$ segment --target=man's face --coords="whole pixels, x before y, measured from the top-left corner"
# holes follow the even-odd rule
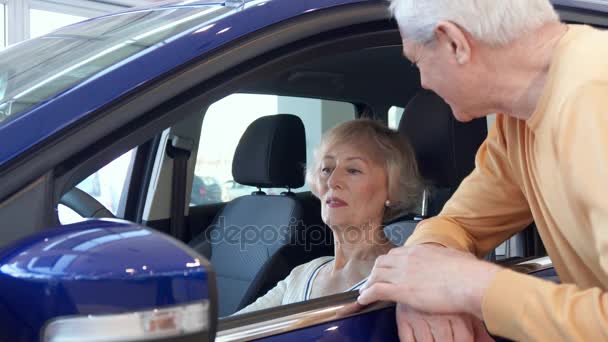
[[[481,74],[471,60],[465,64],[459,63],[455,52],[449,42],[438,40],[424,44],[408,39],[403,41],[404,56],[419,67],[422,87],[433,91],[443,98],[450,106],[457,120],[464,122],[489,114],[487,106],[483,103],[484,89],[488,85],[480,78]]]

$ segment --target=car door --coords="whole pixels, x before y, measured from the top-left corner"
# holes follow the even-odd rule
[[[332,40],[335,34],[340,40],[351,35],[338,29],[356,24],[366,24],[387,16],[385,5],[361,3],[315,13],[315,3],[305,4],[307,15],[290,20],[285,16],[287,1],[273,1],[266,5],[276,5],[278,26],[258,32],[240,41],[231,42],[211,57],[194,63],[176,66],[165,73],[158,69],[146,70],[145,81],[134,85],[137,75],[127,62],[109,70],[74,88],[64,84],[69,91],[62,92],[43,106],[36,107],[19,118],[2,127],[3,134],[17,134],[17,126],[31,124],[38,118],[48,116],[48,122],[25,139],[15,139],[9,149],[4,151],[0,176],[4,180],[11,180],[2,191],[3,202],[0,206],[0,215],[5,222],[13,222],[17,229],[3,231],[2,242],[8,243],[39,230],[54,229],[58,222],[55,210],[63,197],[105,165],[131,150],[136,149],[136,159],[144,160],[136,172],[130,171],[130,179],[142,179],[141,190],[131,182],[126,193],[127,198],[123,218],[129,218],[128,212],[136,213],[131,220],[143,222],[171,218],[168,196],[172,166],[165,152],[170,137],[191,135],[188,118],[201,118],[200,111],[213,101],[232,92],[241,82],[263,73],[262,69],[271,59],[275,68],[281,59],[295,52],[299,63],[306,59],[307,50],[316,44],[325,42],[324,33]],[[158,47],[153,56],[131,60],[136,64],[171,52]],[[80,97],[93,89],[98,89],[98,95],[85,101]],[[104,93],[105,88],[122,77],[124,82]],[[330,55],[335,47],[340,48],[341,41],[332,41],[333,48],[324,52]],[[94,185],[87,188],[93,195],[101,194]],[[10,156],[23,150],[27,151],[15,159]],[[190,267],[198,267],[199,262],[194,262]],[[127,273],[136,271],[132,268],[126,268]],[[55,109],[60,114],[50,115]],[[177,39],[162,44],[181,41]],[[108,49],[107,54],[117,50]],[[140,172],[150,172],[147,176]]]
[[[36,148],[2,166],[0,177],[8,186],[1,191],[0,220],[18,225],[3,240],[11,240],[56,225],[55,208],[64,194],[109,162],[132,149],[147,146],[149,153],[142,153],[141,170],[147,170],[139,189],[132,185],[129,190],[134,221],[171,220],[169,196],[172,166],[165,152],[169,134],[178,132],[179,123],[188,118],[202,119],[201,111],[213,102],[261,79],[268,74],[291,70],[286,79],[310,82],[327,91],[327,98],[340,97],[341,89],[352,84],[336,75],[292,69],[318,57],[347,54],[356,50],[371,54],[383,52],[382,47],[393,47],[388,53],[399,52],[400,39],[395,25],[388,20],[386,4],[378,2],[345,4],[339,7],[315,11],[322,4],[309,1],[308,14],[293,20],[277,20],[278,24],[230,43],[202,59],[175,68],[141,87],[136,87],[98,108],[92,108],[96,114],[80,122],[74,118],[78,125],[62,127],[61,133],[37,142]],[[356,340],[362,338],[395,339],[394,308],[381,304],[342,317],[338,312],[344,305],[355,302],[356,294],[351,293],[275,309],[221,322],[218,340],[251,339],[255,338],[284,339],[333,338]],[[350,99],[359,108],[359,116],[385,117],[390,105],[403,105],[419,87],[416,72],[411,70],[402,74],[406,78],[393,81],[381,94],[385,101],[378,103],[368,92],[381,87],[375,83],[352,83],[360,97]],[[587,12],[563,11],[563,15],[571,15],[573,20],[599,21],[598,17]],[[188,136],[200,137],[200,125],[189,128]],[[15,145],[3,153],[4,158],[24,147]],[[277,6],[288,6],[288,1],[276,1]],[[272,2],[255,4],[275,8]],[[191,180],[195,172],[192,165],[188,174]],[[114,79],[110,77],[104,85],[109,86]],[[176,51],[164,52],[165,56]]]
[[[379,303],[361,311],[353,312],[348,310],[356,301],[357,293],[346,293],[279,308],[267,310],[254,314],[232,317],[221,320],[217,341],[251,340],[274,341],[308,340],[337,341],[382,340],[398,340],[397,329],[394,319],[395,309],[393,305]],[[552,281],[559,281],[549,258],[537,255],[538,248],[523,248],[521,253],[508,254],[510,258],[499,263],[528,274]],[[584,23],[605,26],[607,17],[605,13],[595,13],[574,8],[574,2],[559,2],[560,5],[568,5],[573,7],[557,7],[563,20],[573,23]],[[538,246],[538,238],[531,234],[525,234],[519,244]],[[503,341],[501,337],[496,337],[497,341]],[[379,113],[375,113],[379,117],[383,116]],[[395,101],[395,105],[401,104]],[[605,6],[601,9],[606,10]]]
[[[257,63],[244,63],[285,44],[362,19],[367,14],[360,8],[355,8],[355,16],[347,11],[341,21],[329,20],[320,15],[316,18],[327,25],[307,25],[303,31],[293,21],[287,22],[293,29],[283,26],[248,36],[246,40],[226,43],[223,49],[211,57],[191,63],[191,59],[185,58],[185,65],[175,63],[175,58],[157,59],[161,55],[175,57],[174,47],[185,43],[179,36],[164,36],[160,43],[150,46],[135,46],[142,49],[153,48],[151,54],[118,55],[112,54],[126,45],[120,44],[84,60],[75,67],[47,80],[43,85],[61,79],[60,88],[45,88],[53,97],[47,101],[48,93],[37,93],[37,100],[5,103],[3,116],[15,116],[0,127],[2,138],[7,148],[2,150],[0,174],[6,186],[1,189],[0,218],[10,224],[0,233],[3,246],[42,230],[62,233],[55,210],[64,196],[105,165],[131,150],[136,149],[135,164],[142,165],[136,172],[130,170],[131,178],[143,179],[138,190],[135,182],[130,182],[123,218],[129,218],[128,212],[136,213],[132,221],[142,221],[148,212],[161,217],[171,218],[163,185],[168,183],[164,171],[171,171],[171,162],[164,163],[168,133],[179,130],[180,122],[190,117],[200,116],[200,109],[220,94],[226,94],[227,81],[242,76],[237,67],[255,67]],[[153,306],[160,302],[174,302],[175,298],[189,299],[188,293],[168,291],[162,296],[137,303],[136,307]],[[92,225],[119,227],[128,226],[135,230],[142,229],[130,222],[104,221],[89,221],[85,223],[70,226],[68,231],[83,229]],[[206,267],[203,260],[186,253],[186,258],[176,270]],[[86,68],[73,74],[69,72],[107,55],[114,57],[102,69]],[[279,22],[293,15],[285,9],[287,2],[277,1],[278,8],[275,20]],[[145,264],[137,269],[129,267],[122,268],[122,273],[133,274],[148,270],[151,264]],[[165,11],[173,13],[178,12],[174,7],[155,11],[134,13],[150,17]],[[103,314],[105,309],[103,305],[86,307],[89,313]],[[202,10],[196,6],[186,6],[187,11],[209,14],[202,4]],[[104,240],[100,238],[86,248],[117,240],[116,236]],[[202,31],[192,32],[192,26],[187,31],[191,38],[211,28],[197,27]],[[183,24],[187,20],[178,20],[170,25],[161,26],[165,30]],[[124,297],[122,303],[126,307],[132,304],[133,298]],[[208,292],[213,293],[212,277],[208,274]],[[95,185],[85,188],[94,195],[99,194]],[[142,70],[142,64],[151,63],[155,66]],[[306,3],[306,9],[316,9],[314,3]],[[33,340],[42,330],[35,328],[32,336]],[[41,39],[57,39],[66,38],[52,35]],[[80,310],[79,305],[70,305],[70,310]],[[143,234],[158,236],[147,229]],[[13,112],[17,105],[22,106],[20,112]],[[211,34],[222,34],[228,32],[231,26],[224,31]],[[87,42],[96,41],[90,37],[84,37]],[[154,30],[141,39],[159,32]],[[174,261],[172,255],[162,259]],[[15,99],[24,99],[25,93]],[[76,80],[71,76],[83,76]],[[206,306],[212,313],[213,307]]]

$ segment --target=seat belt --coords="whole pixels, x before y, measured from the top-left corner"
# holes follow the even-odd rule
[[[176,136],[172,136],[168,141],[166,151],[168,156],[173,159],[172,187],[171,202],[170,232],[172,236],[184,242],[186,238],[184,211],[185,213],[188,163],[193,147],[193,141],[189,139]]]

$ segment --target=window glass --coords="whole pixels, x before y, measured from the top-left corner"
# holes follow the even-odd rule
[[[55,12],[35,9],[30,9],[30,38],[34,38],[53,31],[65,26],[87,19],[86,17],[78,16]]]
[[[43,101],[139,53],[153,50],[166,40],[180,34],[184,34],[205,26],[221,15],[232,9],[221,6],[201,6],[188,8],[151,11],[140,11],[102,17],[61,28],[53,33],[32,39],[0,51],[0,101],[0,124],[5,120],[34,107]]]
[[[0,4],[0,49],[6,46],[6,18],[6,14],[5,9],[6,11],[6,5],[4,4]]]
[[[76,187],[90,195],[116,216],[119,216],[119,209],[126,199],[130,169],[135,155],[135,148],[117,158],[81,182]],[[83,218],[71,209],[63,205],[59,205],[58,210],[59,220],[62,224],[66,224],[81,221]]]
[[[488,131],[493,127],[496,119],[496,114],[491,114],[486,117],[488,129]]]
[[[404,112],[404,108],[395,106],[393,106],[389,109],[388,114],[388,126],[393,129],[398,129],[400,121],[402,117]]]
[[[190,202],[191,206],[229,201],[240,196],[251,194],[256,188],[239,184],[234,181],[232,175],[232,161],[238,142],[249,125],[259,117],[280,113],[293,113],[301,118],[305,126],[306,136],[307,160],[312,160],[314,149],[319,143],[322,134],[328,129],[338,124],[355,118],[355,107],[349,103],[306,98],[252,94],[233,94],[213,104],[206,112],[203,122],[195,169],[195,174]],[[278,194],[286,189],[263,189],[267,194]],[[293,191],[308,191],[307,185]]]
[[[58,215],[60,223],[65,225],[68,224],[79,222],[85,219],[73,210],[70,208],[62,204],[59,204],[57,210],[58,208]]]
[[[495,249],[496,260],[502,260],[509,257],[510,255],[507,248],[508,243],[508,239]],[[488,132],[492,129],[495,123],[496,118],[496,114],[491,114],[487,116],[486,115],[486,120],[487,124]]]

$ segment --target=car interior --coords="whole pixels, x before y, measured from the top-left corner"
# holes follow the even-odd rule
[[[130,187],[117,214],[95,203],[86,192],[74,188],[62,197],[61,203],[75,210],[83,217],[120,217],[136,221],[169,234],[176,215],[172,208],[172,172],[177,166],[165,152],[166,142],[178,137],[193,148],[184,167],[186,194],[190,193],[194,176],[195,159],[206,111],[212,103],[234,93],[278,95],[351,103],[356,109],[356,116],[371,118],[387,122],[389,109],[395,105],[405,110],[396,128],[410,140],[415,150],[421,173],[428,185],[420,212],[411,213],[387,224],[385,234],[396,244],[403,244],[421,218],[436,216],[463,179],[474,167],[475,153],[487,134],[488,125],[485,118],[462,124],[455,120],[448,105],[437,95],[421,88],[417,69],[402,56],[400,35],[392,22],[384,21],[350,28],[347,33],[340,30],[297,43],[253,61],[237,70],[221,85],[201,94],[196,109],[183,115],[183,119],[141,145],[129,168],[129,177],[140,189],[138,194]],[[295,113],[268,113],[252,123],[241,137],[232,162],[232,175],[235,183],[259,188],[255,192],[226,202],[181,207],[183,232],[179,238],[209,260],[217,273],[220,317],[232,314],[264,294],[296,266],[321,256],[333,254],[331,238],[320,243],[305,243],[316,240],[310,234],[321,231],[321,235],[331,237],[321,219],[319,201],[310,191],[296,192],[292,190],[303,185],[306,157],[305,126]],[[214,236],[228,236],[255,227],[273,227],[279,238],[270,243],[249,243],[246,247],[228,240],[214,241]],[[269,188],[282,188],[282,193],[271,195],[265,191]],[[529,239],[519,238],[520,245]]]

